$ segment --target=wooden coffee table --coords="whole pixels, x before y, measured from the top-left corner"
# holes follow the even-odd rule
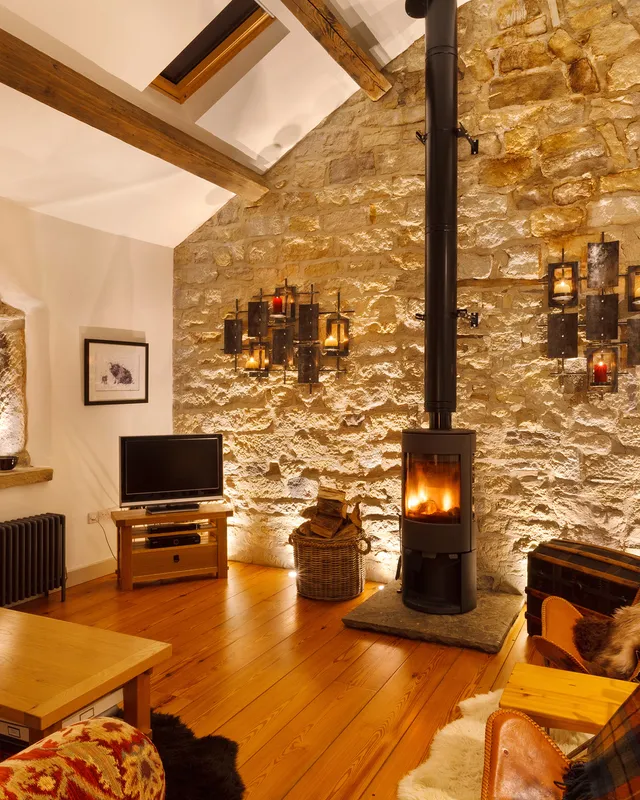
[[[543,727],[556,728],[596,734],[637,687],[637,683],[520,663],[515,666],[504,690],[500,702],[500,708],[520,710]]]
[[[150,731],[150,677],[153,667],[170,656],[173,648],[169,644],[7,609],[0,608],[0,718],[28,728],[30,742],[34,742],[60,728],[63,720],[119,688],[123,688],[125,720],[148,735]]]

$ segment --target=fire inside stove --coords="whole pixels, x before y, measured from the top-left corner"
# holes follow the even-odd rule
[[[460,520],[461,472],[459,455],[431,455],[406,453],[405,516],[410,519],[422,522],[459,524]]]

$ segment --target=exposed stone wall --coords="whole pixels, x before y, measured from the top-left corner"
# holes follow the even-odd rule
[[[26,396],[25,392],[26,372],[25,315],[20,311],[0,302],[0,455],[20,455],[22,463],[26,463],[27,457],[24,451],[26,440]]]
[[[419,41],[387,68],[394,88],[376,104],[358,92],[274,167],[268,176],[272,191],[255,207],[235,199],[178,248],[175,255],[175,423],[177,431],[223,431],[227,444],[227,489],[236,506],[231,551],[234,557],[266,563],[290,564],[287,537],[323,476],[347,487],[351,497],[363,499],[366,530],[375,538],[369,575],[386,579],[395,570],[400,489],[400,430],[422,423],[422,325],[413,317],[423,306],[424,152],[414,133],[424,127],[424,43]],[[479,525],[479,568],[486,584],[523,587],[526,552],[541,539],[563,535],[618,547],[640,548],[640,418],[635,370],[620,378],[620,394],[601,397],[584,392],[584,359],[567,364],[576,376],[559,379],[556,363],[545,359],[545,290],[538,280],[548,260],[557,260],[561,252],[584,261],[587,242],[605,232],[621,241],[622,264],[640,263],[640,163],[640,0],[601,2],[563,0],[472,0],[460,10],[460,116],[469,131],[480,136],[481,156],[471,158],[467,142],[460,142],[460,305],[481,312],[480,329],[460,328],[458,425],[477,429],[476,508]],[[315,284],[327,302],[338,287],[355,313],[348,377],[338,380],[328,373],[314,395],[274,377],[264,384],[234,373],[230,359],[222,354],[222,319],[238,296],[244,304],[261,286],[268,292],[286,276],[297,285]]]

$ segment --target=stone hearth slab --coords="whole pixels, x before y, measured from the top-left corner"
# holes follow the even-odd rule
[[[400,592],[400,580],[390,583],[344,617],[342,622],[348,627],[370,630],[396,636],[476,649],[491,653],[498,652],[523,605],[524,599],[522,595],[479,591],[477,608],[465,614],[455,615],[437,615],[425,614],[408,608],[403,604]]]

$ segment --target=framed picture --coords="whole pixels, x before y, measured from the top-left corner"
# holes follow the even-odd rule
[[[148,343],[85,339],[84,348],[84,405],[95,405],[137,403],[148,403],[149,368],[148,363]]]

